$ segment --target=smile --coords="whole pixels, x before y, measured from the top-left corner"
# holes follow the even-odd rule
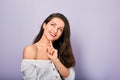
[[[49,34],[53,37],[57,36],[53,33],[51,33]]]

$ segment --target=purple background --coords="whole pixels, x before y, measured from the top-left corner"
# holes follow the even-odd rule
[[[50,14],[54,12],[60,12],[62,13],[69,19],[71,27],[71,39],[74,55],[75,55],[76,63],[75,69],[76,73],[76,80],[120,80],[120,1],[118,0],[0,0],[0,80],[22,80],[22,75],[20,71],[20,65],[22,57],[22,52],[25,45],[31,44],[34,38],[37,34],[39,30],[39,28],[43,20]]]

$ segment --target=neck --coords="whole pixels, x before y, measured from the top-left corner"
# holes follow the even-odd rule
[[[43,35],[39,41],[38,42],[37,41],[38,45],[48,46],[48,45],[50,42],[50,40],[49,40]]]

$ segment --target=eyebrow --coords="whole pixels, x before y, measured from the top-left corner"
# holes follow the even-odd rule
[[[51,23],[55,23],[53,24],[58,25],[54,22]]]
[[[51,22],[56,25],[58,25],[54,22]],[[59,28],[63,28],[62,29],[64,28],[60,26]]]

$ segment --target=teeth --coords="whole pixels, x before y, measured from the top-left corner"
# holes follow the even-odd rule
[[[49,34],[52,35],[53,37],[57,36],[55,34],[51,33]]]

